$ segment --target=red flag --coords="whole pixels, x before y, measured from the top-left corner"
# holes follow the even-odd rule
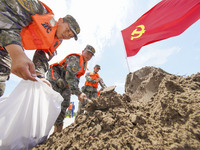
[[[134,23],[132,25],[125,29],[121,31],[122,33],[123,38],[127,55],[127,57],[133,56],[137,54],[141,47],[157,41],[158,41],[181,34],[183,32],[190,26],[199,19],[200,19],[200,0],[163,0],[160,2],[143,15]]]

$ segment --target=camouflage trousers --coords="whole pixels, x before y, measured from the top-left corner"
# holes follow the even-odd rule
[[[72,109],[68,109],[66,116],[68,115],[70,118],[74,116],[73,115]]]
[[[2,96],[5,90],[6,83],[5,85],[6,80],[9,80],[10,71],[11,67],[11,59],[9,55],[8,56],[8,52],[0,47],[0,97]]]
[[[83,86],[81,90],[82,90],[82,92],[86,94],[87,97],[91,99],[92,98],[97,98],[97,89],[95,87],[89,86]]]
[[[92,98],[97,98],[97,91],[84,91],[84,93],[85,93],[87,97],[91,99]]]
[[[68,108],[70,104],[71,94],[71,90],[69,88],[65,88],[65,86],[60,86],[57,82],[60,77],[60,74],[57,72],[58,73],[54,72],[55,81],[54,79],[53,81],[52,75],[50,69],[47,73],[47,80],[52,84],[52,88],[59,93],[60,93],[60,94],[63,98],[64,99],[62,103],[61,104],[61,111],[55,122],[56,127],[57,126],[62,125],[64,120],[66,116],[66,111]]]
[[[87,103],[84,103],[79,101],[78,106],[77,115],[76,113],[76,118],[81,114],[85,113],[84,112],[84,108]]]
[[[92,98],[97,98],[97,89],[95,89],[92,87],[93,90],[89,91],[88,89],[92,89],[89,87],[84,88],[86,89],[82,88],[82,92],[86,94],[87,98],[91,99]],[[77,114],[77,116],[84,113],[84,108],[87,103],[88,102],[83,103],[79,101],[78,109]]]

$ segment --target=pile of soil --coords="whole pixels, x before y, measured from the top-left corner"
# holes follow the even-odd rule
[[[125,92],[122,96],[113,90],[102,92],[97,100],[94,100],[87,105],[85,114],[79,116],[75,122],[66,128],[60,133],[53,134],[44,144],[36,146],[33,150],[47,150],[51,149],[62,150],[111,150],[120,150],[124,149],[137,150],[159,149],[170,150],[200,150],[200,73],[195,74],[187,77],[179,76],[168,73],[159,68],[151,67],[145,67],[135,72],[128,74],[125,85]]]

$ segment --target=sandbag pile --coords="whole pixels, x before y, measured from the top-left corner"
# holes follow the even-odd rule
[[[125,85],[125,93],[121,95],[114,91],[109,91],[101,93],[98,99],[95,99],[87,105],[85,114],[79,116],[75,122],[66,128],[60,133],[55,133],[43,144],[32,149],[35,150],[43,150],[52,149],[60,150],[64,149],[71,150],[100,150],[107,149],[120,150],[124,149],[139,150],[155,149],[176,150],[187,150],[191,149],[196,150],[200,149],[200,73],[185,77],[171,74],[168,73],[159,68],[151,67],[145,67],[135,72],[128,74]]]

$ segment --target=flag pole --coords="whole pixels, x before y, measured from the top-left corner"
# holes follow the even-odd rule
[[[129,74],[130,72],[130,70],[127,57],[126,55],[126,61],[128,68]]]
[[[127,58],[127,53],[126,52],[125,45],[123,43],[124,47],[123,45],[124,49],[124,53],[127,65],[129,73],[130,73],[130,69]],[[122,38],[123,40],[123,37],[121,33]],[[124,41],[121,42],[124,43]]]
[[[124,53],[127,65],[129,73],[130,73],[130,68],[128,63],[127,54],[125,49],[125,45],[124,47]]]
[[[130,69],[127,58],[126,54],[125,52],[125,57],[127,64],[129,73],[130,73]]]

